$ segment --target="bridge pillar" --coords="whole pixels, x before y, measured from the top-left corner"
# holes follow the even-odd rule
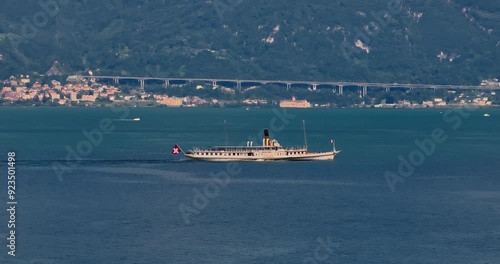
[[[291,85],[291,83],[287,83],[287,90],[290,90],[291,88],[292,83]]]
[[[241,82],[237,82],[237,91],[241,93],[242,87],[242,83]]]
[[[164,82],[164,86],[166,89],[169,85],[169,80],[165,80]]]
[[[140,87],[142,91],[144,91],[145,85],[145,80],[143,79],[139,79]]]
[[[343,85],[339,85],[339,94],[342,95],[343,95],[343,88],[344,86]]]
[[[213,88],[216,88],[217,86],[217,81],[213,80],[212,83]]]
[[[113,79],[115,84],[119,84],[119,78],[115,78]]]
[[[365,97],[367,94],[367,86],[363,86],[362,91],[362,97]]]
[[[386,92],[389,92],[390,90],[389,86],[388,88],[387,86],[385,89]]]
[[[313,84],[312,87],[315,92],[317,89],[317,84]]]

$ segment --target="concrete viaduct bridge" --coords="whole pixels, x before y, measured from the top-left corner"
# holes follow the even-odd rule
[[[275,84],[285,86],[289,89],[294,85],[305,85],[310,87],[315,91],[319,86],[326,87],[332,87],[334,92],[341,94],[344,92],[344,87],[358,87],[362,96],[366,96],[368,92],[368,89],[377,88],[377,89],[384,88],[388,91],[392,88],[417,89],[451,89],[474,90],[500,90],[500,86],[478,86],[456,85],[443,85],[421,84],[378,83],[358,82],[334,82],[312,81],[298,81],[276,80],[249,80],[227,79],[201,78],[170,78],[148,77],[116,76],[86,76],[82,75],[81,77],[89,79],[103,79],[112,80],[117,84],[119,84],[120,80],[136,80],[143,91],[144,89],[146,81],[158,81],[163,82],[165,87],[169,86],[171,82],[185,82],[183,83],[199,82],[212,83],[213,86],[217,86],[220,83],[227,83],[236,84],[237,90],[241,92],[241,88],[243,84],[258,85]]]

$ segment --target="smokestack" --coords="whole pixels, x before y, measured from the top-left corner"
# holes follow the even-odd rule
[[[265,146],[269,146],[269,131],[268,129],[264,129],[264,143],[263,145]]]

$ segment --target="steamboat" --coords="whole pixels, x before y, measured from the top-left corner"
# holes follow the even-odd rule
[[[330,140],[332,147],[332,151],[318,152],[312,152],[308,151],[307,142],[305,147],[296,147],[286,148],[280,145],[278,141],[269,137],[269,130],[265,129],[261,146],[254,146],[252,141],[248,141],[246,146],[217,146],[205,148],[195,148],[186,152],[182,151],[178,145],[175,145],[172,154],[178,154],[181,152],[187,157],[195,160],[214,161],[226,162],[227,161],[305,161],[328,160],[334,160],[334,157],[342,151],[335,149],[335,140]]]

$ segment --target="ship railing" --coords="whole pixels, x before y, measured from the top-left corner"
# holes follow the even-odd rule
[[[191,151],[196,152],[201,152],[216,153],[223,152],[246,153],[250,152],[257,151],[265,150],[265,148],[250,148],[246,149],[238,148],[225,148],[221,149],[213,148],[195,148]]]
[[[261,151],[270,150],[274,149],[277,150],[281,149],[285,151],[307,151],[307,147],[303,146],[291,147],[287,148],[273,147],[265,147],[255,146],[253,147],[227,147],[229,148],[223,147],[219,147],[197,148],[193,148],[192,151],[195,152],[227,152],[245,153],[257,151]]]
[[[303,151],[307,150],[307,147],[303,146],[305,147],[294,147],[284,148],[284,150],[289,151]]]

